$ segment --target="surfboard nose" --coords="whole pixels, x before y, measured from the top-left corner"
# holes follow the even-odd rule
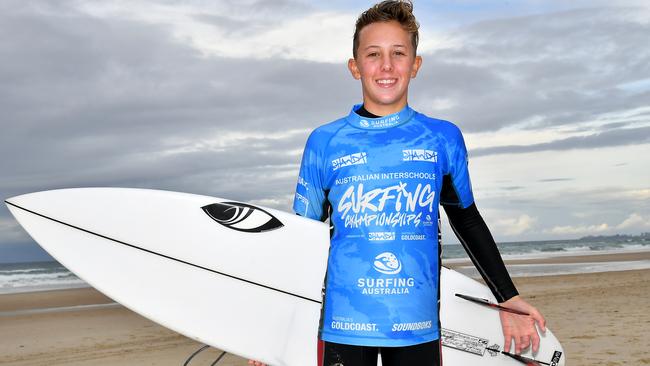
[[[7,198],[4,201],[10,212],[18,219],[16,215],[18,209],[25,211],[34,211],[47,202],[45,198],[51,195],[50,191],[40,191],[38,192],[28,193],[20,195]]]
[[[5,199],[5,203],[8,205],[30,210],[38,209],[40,207],[44,207],[51,206],[53,201],[57,201],[69,199],[68,196],[73,195],[75,191],[84,190],[81,188],[71,188],[67,189],[60,189],[40,191],[15,196]]]
[[[102,187],[86,187],[82,188],[68,188],[48,190],[41,191],[23,194],[5,199],[5,205],[31,212],[35,214],[53,217],[66,217],[65,213],[73,211],[84,211],[82,212],[94,211],[98,205],[94,203],[94,197],[101,195],[110,195],[112,201],[117,203],[122,196],[130,191],[143,191],[139,189]]]
[[[6,197],[4,201],[6,205],[18,206],[23,205],[30,202],[34,200],[34,196],[38,196],[39,192],[34,192],[32,193],[28,193],[15,196],[7,198]]]

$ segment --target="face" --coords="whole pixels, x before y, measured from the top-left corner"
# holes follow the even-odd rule
[[[362,85],[364,105],[369,112],[382,116],[398,112],[406,106],[409,82],[411,78],[415,78],[422,61],[420,57],[415,55],[415,51],[412,47],[410,34],[406,31],[395,21],[373,23],[363,28],[359,34],[359,45],[356,59],[349,59],[348,66],[354,78],[361,81]]]

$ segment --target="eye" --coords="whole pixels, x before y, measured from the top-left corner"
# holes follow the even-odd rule
[[[214,220],[220,224],[231,229],[246,232],[261,232],[273,230],[284,226],[277,218],[261,208],[246,204],[235,202],[222,202],[212,204],[202,207],[203,211],[207,214]]]

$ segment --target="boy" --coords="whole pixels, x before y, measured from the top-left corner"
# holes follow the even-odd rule
[[[497,299],[505,306],[527,312],[530,317],[501,312],[506,352],[514,339],[516,354],[532,345],[535,352],[539,343],[535,322],[544,330],[544,319],[536,309],[520,298],[508,274],[494,242],[474,203],[469,177],[465,145],[459,129],[450,122],[430,118],[415,111],[407,105],[409,79],[415,78],[423,60],[416,54],[418,39],[418,25],[413,15],[411,1],[383,1],[362,14],[357,21],[353,42],[353,58],[349,60],[348,67],[354,78],[361,81],[363,104],[354,106],[348,116],[317,128],[310,136],[304,150],[294,204],[296,214],[324,221],[329,218],[332,226],[331,241],[319,335],[324,342],[319,352],[319,365],[376,366],[379,350],[384,366],[411,365],[440,365],[439,285],[440,255],[438,205],[442,204],[458,237]]]

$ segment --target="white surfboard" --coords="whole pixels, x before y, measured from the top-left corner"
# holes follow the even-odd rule
[[[132,310],[160,324],[196,340],[237,355],[262,361],[272,365],[300,366],[316,365],[317,332],[321,303],[321,290],[325,272],[329,245],[329,228],[325,224],[280,211],[212,197],[165,191],[117,188],[81,188],[39,192],[10,198],[5,201],[11,212],[32,237],[59,262],[95,288]],[[441,276],[441,314],[444,364],[451,366],[477,364],[489,366],[515,366],[523,363],[499,352],[503,343],[498,311],[455,296],[459,294],[495,301],[487,287],[459,273],[443,268]],[[548,365],[560,366],[566,364],[563,348],[548,329],[542,336],[540,350],[535,356],[529,351],[522,355]]]

